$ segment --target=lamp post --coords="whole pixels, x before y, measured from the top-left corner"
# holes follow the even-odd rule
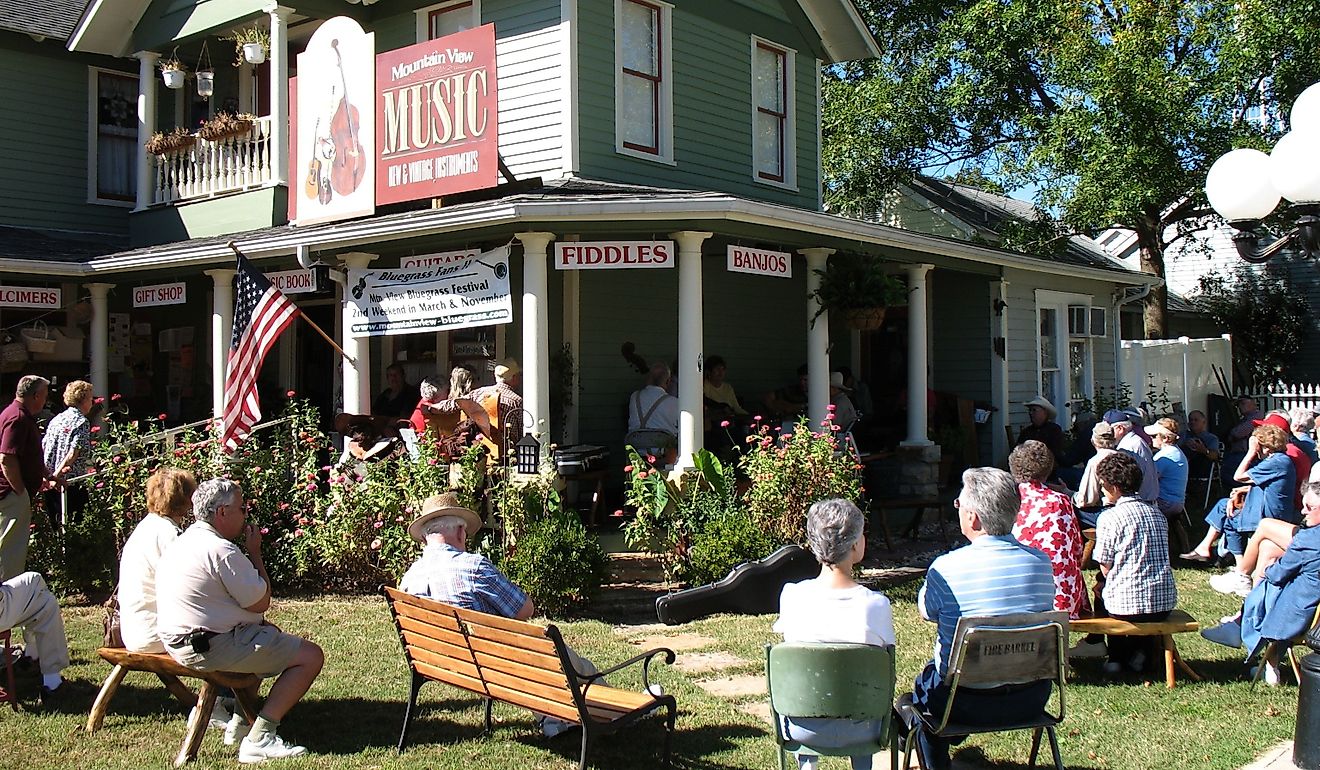
[[[1291,131],[1280,138],[1270,154],[1252,149],[1237,149],[1223,155],[1210,167],[1205,188],[1211,206],[1238,231],[1232,236],[1239,255],[1248,262],[1263,263],[1290,245],[1300,248],[1310,259],[1320,258],[1320,82],[1307,88],[1295,102],[1290,117]],[[1269,244],[1261,246],[1257,230],[1261,220],[1273,212],[1282,198],[1288,199],[1297,213],[1296,226]]]

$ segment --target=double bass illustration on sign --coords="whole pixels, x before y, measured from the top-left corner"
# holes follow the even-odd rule
[[[304,195],[324,205],[329,203],[335,195],[346,196],[357,190],[364,178],[367,163],[371,162],[362,145],[360,134],[361,127],[359,109],[351,103],[337,40],[332,40],[329,45],[335,53],[338,83],[330,82],[328,106],[324,114],[317,116],[313,133],[313,149],[304,185]]]

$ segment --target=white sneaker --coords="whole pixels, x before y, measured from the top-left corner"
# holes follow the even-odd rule
[[[644,692],[654,697],[659,697],[663,696],[665,691],[661,685],[657,684],[651,684]]]
[[[251,728],[251,724],[246,720],[241,712],[234,712],[224,727],[224,734],[223,741],[225,745],[231,746],[245,740]]]
[[[1241,626],[1237,623],[1225,623],[1211,628],[1201,630],[1199,635],[1208,640],[1232,648],[1242,648]]]
[[[538,718],[538,723],[544,735],[548,738],[552,738],[572,728],[573,724],[564,720],[545,716]]]
[[[1101,658],[1107,656],[1107,647],[1104,641],[1096,642],[1088,642],[1084,639],[1068,650],[1067,657],[1070,659],[1078,659]]]
[[[225,703],[226,699],[222,699],[218,698],[215,702],[212,710],[209,722],[209,728],[223,730],[227,728],[229,722],[233,716],[233,711],[231,706]]]
[[[1209,577],[1209,584],[1212,589],[1220,593],[1234,595],[1245,598],[1250,593],[1252,586],[1252,578],[1232,568],[1227,572]]]
[[[300,756],[307,753],[306,748],[288,743],[272,732],[265,740],[259,742],[254,740],[249,736],[243,738],[238,755],[238,762],[245,764],[251,764],[263,762],[270,759],[279,759]]]

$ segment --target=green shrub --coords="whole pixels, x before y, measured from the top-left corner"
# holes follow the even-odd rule
[[[604,582],[607,570],[607,558],[598,540],[587,532],[575,513],[559,511],[527,525],[517,542],[516,547],[501,560],[500,566],[511,580],[526,591],[541,613],[551,617],[563,617],[582,609],[598,591]]]
[[[779,544],[770,534],[750,519],[745,512],[729,511],[707,522],[704,531],[695,534],[688,555],[690,566],[689,579],[693,585],[701,585],[714,582],[726,576],[732,568],[742,563],[763,558],[773,552]]]

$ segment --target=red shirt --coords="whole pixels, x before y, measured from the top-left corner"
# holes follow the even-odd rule
[[[1296,476],[1296,488],[1294,492],[1294,508],[1300,511],[1302,497],[1301,486],[1309,481],[1312,462],[1303,449],[1290,438],[1289,442],[1286,448],[1286,453],[1294,465]]]
[[[16,399],[0,412],[0,454],[13,455],[17,457],[23,482],[29,497],[39,492],[46,475],[37,423],[22,405],[20,401]],[[14,491],[7,478],[0,472],[0,499]]]

